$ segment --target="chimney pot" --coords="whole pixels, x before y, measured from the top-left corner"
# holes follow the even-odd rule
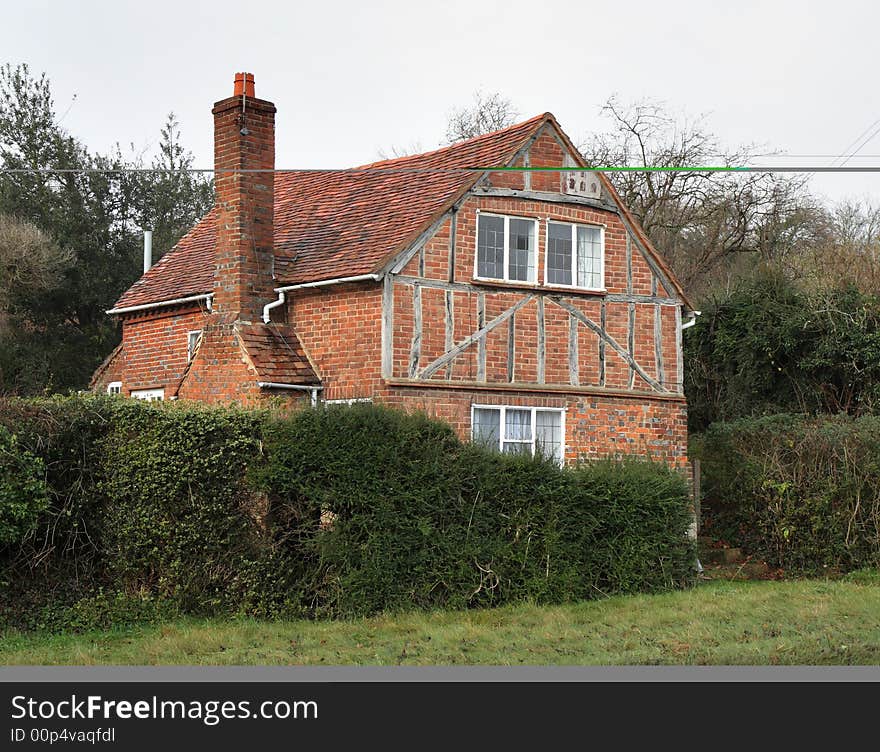
[[[235,74],[234,89],[234,96],[240,96],[243,94],[248,98],[255,98],[255,87],[253,74],[242,72]]]

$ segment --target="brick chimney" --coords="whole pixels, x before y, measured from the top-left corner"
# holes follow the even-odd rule
[[[236,313],[242,321],[259,321],[263,305],[276,297],[272,290],[274,207],[274,119],[276,108],[271,102],[254,98],[254,76],[249,73],[236,73],[233,95],[214,104],[215,191],[218,217],[215,259],[213,310],[218,313]],[[246,172],[250,170],[270,170],[266,172]]]

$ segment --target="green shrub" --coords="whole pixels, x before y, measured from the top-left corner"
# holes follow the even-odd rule
[[[110,428],[114,400],[105,396],[99,397],[86,396],[73,398],[57,397],[46,399],[0,399],[0,425],[14,433],[20,446],[41,460],[45,469],[48,503],[38,520],[39,534],[29,536],[15,551],[19,578],[23,573],[38,579],[58,582],[67,577],[79,582],[92,576],[90,569],[95,557],[94,537],[95,513],[104,501],[98,490],[103,464],[100,440]]]
[[[48,506],[47,487],[44,479],[45,469],[42,461],[20,446],[16,436],[0,424],[0,546],[18,543],[34,528],[39,514]]]
[[[712,425],[704,436],[697,451],[703,462],[704,494],[703,517],[713,535],[739,545],[776,566],[801,572],[844,571],[880,565],[880,418],[872,416],[856,418],[833,416],[818,418],[788,415],[779,415]]]
[[[608,461],[583,466],[575,472],[577,491],[588,496],[578,507],[585,507],[590,502],[603,511],[598,516],[598,524],[586,542],[589,552],[583,571],[592,574],[591,588],[604,593],[623,593],[643,591],[658,591],[687,585],[691,582],[696,554],[691,541],[686,534],[693,521],[687,482],[682,475],[664,465],[629,459],[621,464]]]
[[[240,614],[266,618],[308,615],[351,616],[391,610],[485,606],[526,599],[546,603],[686,585],[692,575],[693,550],[685,534],[690,520],[687,490],[681,475],[649,462],[599,463],[564,470],[545,459],[498,454],[458,440],[448,424],[372,405],[307,409],[288,415],[177,404],[154,405],[116,398],[91,397],[0,401],[0,426],[15,425],[23,448],[44,463],[49,504],[37,515],[35,534],[0,547],[0,622],[30,627],[84,629],[160,618],[162,614]]]
[[[865,294],[852,286],[808,292],[778,273],[766,272],[739,282],[727,296],[704,304],[702,314],[684,337],[689,424],[692,431],[703,431],[713,422],[779,412],[868,414],[880,406],[880,296]]]
[[[577,470],[564,470],[547,460],[497,454],[459,441],[447,425],[425,418],[367,405],[303,412],[269,426],[265,434],[267,461],[255,478],[270,497],[273,516],[285,531],[323,516],[333,524],[296,535],[300,550],[309,551],[314,592],[320,612],[348,616],[408,608],[484,606],[525,599],[554,602],[687,584],[691,576],[694,556],[685,534],[690,520],[687,488],[681,475],[646,462],[589,465]]]
[[[127,400],[115,400],[111,429],[102,440],[103,478],[99,489],[108,502],[101,508],[98,537],[108,580],[171,599],[186,613],[271,611],[276,592],[284,589],[286,578],[276,573],[296,573],[297,565],[279,556],[268,543],[260,522],[260,501],[245,483],[247,468],[258,457],[263,412],[176,405],[150,406]]]
[[[47,602],[29,616],[29,627],[45,631],[74,631],[105,630],[158,622],[176,618],[180,613],[173,601],[160,599],[150,592],[131,593],[119,590],[106,591],[101,587],[88,595],[83,595],[69,603]]]

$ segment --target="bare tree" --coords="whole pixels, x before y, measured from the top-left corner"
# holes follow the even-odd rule
[[[685,286],[698,295],[739,264],[738,256],[745,254],[764,261],[791,254],[825,232],[824,212],[806,192],[804,178],[783,178],[770,173],[703,171],[692,169],[703,166],[737,167],[748,164],[759,150],[755,144],[724,150],[716,137],[707,130],[704,119],[673,118],[661,103],[646,101],[625,105],[611,97],[602,109],[612,122],[610,131],[595,136],[580,148],[593,166],[639,166],[653,170],[606,173],[626,203],[634,211],[654,244],[662,251]]]
[[[841,202],[834,207],[832,215],[835,236],[839,242],[870,255],[876,259],[880,248],[880,206],[875,206],[866,200],[848,200]]]
[[[497,92],[487,93],[478,90],[474,93],[472,104],[465,107],[453,109],[448,116],[444,145],[449,145],[481,135],[505,128],[515,123],[519,115],[512,102]],[[377,153],[381,160],[395,159],[420,153],[425,150],[419,142],[414,142],[404,146],[394,145],[387,149],[379,149]]]
[[[880,208],[867,201],[848,200],[836,204],[828,213],[828,229],[821,241],[812,244],[806,252],[796,257],[793,273],[805,286],[819,290],[826,290],[850,284],[867,294],[876,295],[880,285]]]
[[[520,114],[513,105],[511,101],[498,92],[488,93],[477,90],[473,96],[473,103],[469,106],[453,110],[448,118],[446,134],[446,143],[451,144],[508,127],[516,122]]]
[[[425,151],[420,142],[416,141],[405,146],[393,145],[387,149],[379,149],[377,153],[381,161],[396,159],[412,155],[421,153]]]

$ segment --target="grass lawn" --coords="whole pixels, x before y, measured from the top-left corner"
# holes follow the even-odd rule
[[[349,621],[262,622],[250,620],[188,619],[118,631],[54,635],[7,632],[0,635],[0,664],[268,664],[272,665],[405,664],[533,664],[880,664],[880,572],[861,572],[839,580],[756,581],[707,580],[691,591],[645,596],[622,596],[600,601],[553,607],[522,605],[481,611],[413,613]]]

